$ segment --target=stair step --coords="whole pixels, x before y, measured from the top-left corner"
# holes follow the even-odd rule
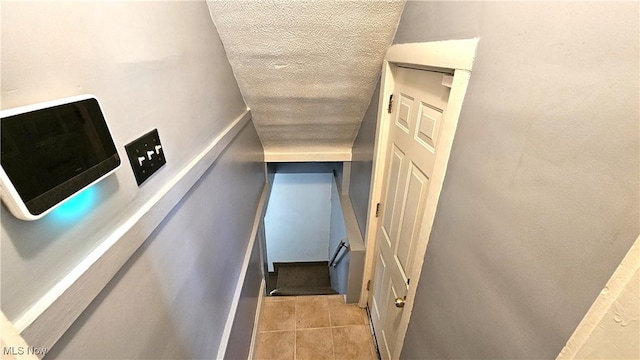
[[[273,262],[274,272],[277,274],[280,268],[283,267],[293,267],[314,266],[321,266],[328,267],[328,261],[311,261],[307,262]]]
[[[318,288],[310,287],[306,287],[304,288],[277,288],[270,293],[271,296],[294,296],[317,295],[331,295],[338,294],[333,288],[327,287],[316,287]]]
[[[331,288],[331,283],[328,265],[327,261],[321,262],[287,263],[274,263],[274,269],[277,274],[276,288],[270,292],[270,295],[279,296],[325,295],[330,294],[338,294],[335,290]]]

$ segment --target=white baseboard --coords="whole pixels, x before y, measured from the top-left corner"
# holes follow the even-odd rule
[[[265,279],[262,279],[260,290],[258,296],[258,300],[255,317],[249,353],[248,360],[255,360],[255,352],[257,345],[259,341],[259,330],[261,325],[262,313],[262,307],[264,302],[266,290],[266,283]]]

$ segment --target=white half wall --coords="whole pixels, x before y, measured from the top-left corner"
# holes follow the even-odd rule
[[[328,252],[328,256],[330,260],[343,239],[349,244],[349,239],[347,239],[347,231],[345,225],[345,221],[340,200],[340,196],[336,179],[332,180],[331,193],[331,208],[330,235]],[[336,259],[338,262],[337,266],[330,268],[331,284],[332,288],[340,294],[346,294],[347,290],[349,270],[349,264],[350,256],[349,251],[345,249],[341,249],[340,253]]]
[[[265,226],[269,271],[273,271],[273,262],[328,261],[329,238],[331,214],[331,184],[333,180],[333,175],[329,173],[276,173],[265,218]]]

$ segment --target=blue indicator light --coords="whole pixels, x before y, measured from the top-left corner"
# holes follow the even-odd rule
[[[92,186],[76,194],[50,213],[50,216],[55,219],[61,221],[74,221],[80,218],[91,209],[96,202],[97,198],[97,191],[95,186]]]

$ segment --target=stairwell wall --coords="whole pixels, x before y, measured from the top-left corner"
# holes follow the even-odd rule
[[[14,324],[29,325],[31,310],[44,311],[58,305],[54,321],[35,320],[36,326],[27,328],[36,339],[46,338],[47,348],[61,336],[47,357],[104,358],[216,357],[219,349],[224,347],[223,334],[232,324],[237,284],[243,281],[255,288],[255,270],[253,266],[244,279],[240,279],[260,193],[264,185],[263,150],[241,95],[205,2],[23,2],[1,2],[2,50],[2,109],[90,92],[99,99],[124,165],[114,174],[93,187],[97,199],[87,211],[73,218],[57,218],[54,213],[34,222],[17,221],[2,206],[1,267],[1,309]],[[124,153],[125,144],[154,128],[158,128],[168,163],[138,188]],[[101,269],[83,272],[79,281],[70,284],[82,293],[65,292],[62,297],[55,297],[60,285],[95,253],[105,245],[107,239],[121,239],[108,249],[118,248],[117,259],[103,256],[97,259]],[[124,243],[118,232],[131,224]],[[76,322],[75,315],[87,306]],[[38,340],[28,345],[43,346]],[[60,298],[70,303],[60,305]]]
[[[273,262],[280,262],[328,261],[327,250],[329,246],[329,238],[331,215],[331,185],[333,178],[332,173],[284,173],[276,172],[274,179],[270,199],[265,218],[265,228],[269,271],[273,271]]]
[[[364,239],[368,218],[368,210],[374,151],[375,138],[377,119],[379,94],[380,88],[380,81],[378,81],[376,88],[370,101],[370,104],[364,116],[362,121],[352,149],[351,175],[350,179],[349,194],[351,201],[362,236]]]

